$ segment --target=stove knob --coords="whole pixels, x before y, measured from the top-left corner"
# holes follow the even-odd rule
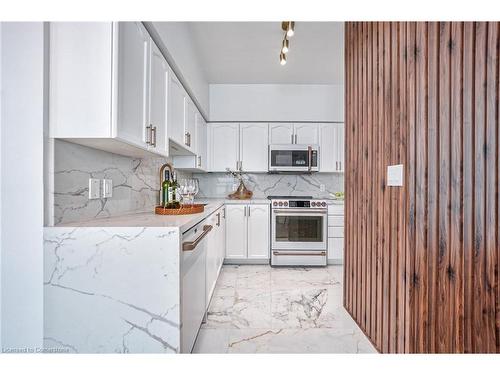
[[[322,202],[321,205],[322,207],[326,207],[326,202]]]
[[[273,206],[277,206],[279,204],[277,202],[273,202]]]
[[[288,202],[284,202],[284,206],[287,207],[288,206]]]
[[[311,206],[314,207],[316,206],[316,202],[311,202]]]
[[[279,202],[279,205],[280,207],[283,206],[283,202]]]

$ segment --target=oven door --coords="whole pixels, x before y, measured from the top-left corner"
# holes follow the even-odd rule
[[[315,172],[319,170],[318,150],[318,146],[298,145],[271,145],[269,149],[269,172],[289,172],[293,171],[300,172]]]
[[[327,210],[289,209],[272,209],[272,226],[271,230],[272,236],[272,250],[327,250]]]

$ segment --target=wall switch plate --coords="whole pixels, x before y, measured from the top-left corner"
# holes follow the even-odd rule
[[[403,164],[399,164],[397,165],[392,165],[387,167],[387,185],[390,186],[403,186]]]
[[[102,182],[102,197],[105,198],[111,198],[112,196],[113,187],[112,180],[110,179],[103,179]]]
[[[325,185],[324,184],[320,184],[320,190],[321,192],[325,192]]]
[[[99,199],[100,197],[101,184],[99,179],[90,178],[89,181],[89,199]]]

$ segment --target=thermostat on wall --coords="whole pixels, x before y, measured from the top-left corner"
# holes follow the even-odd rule
[[[390,186],[403,186],[403,164],[399,164],[397,165],[392,165],[387,167],[387,185]]]

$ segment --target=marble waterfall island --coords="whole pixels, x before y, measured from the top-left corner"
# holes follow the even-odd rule
[[[177,353],[181,351],[181,252],[180,248],[182,233],[211,214],[222,205],[222,200],[208,203],[203,214],[169,217],[147,213],[127,215],[53,227],[44,227],[44,348],[73,353]]]

